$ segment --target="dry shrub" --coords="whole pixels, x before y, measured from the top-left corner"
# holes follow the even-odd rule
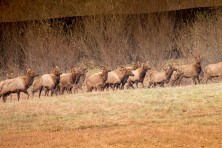
[[[222,24],[222,13],[221,9],[220,9],[210,13],[199,13],[196,21],[193,28],[192,33],[191,35],[194,41],[194,49],[202,55],[205,59],[207,63],[213,63],[218,62],[222,60],[222,32],[221,28]]]
[[[72,40],[72,36],[67,36],[64,32],[63,28],[60,28],[65,24],[58,24],[55,28],[51,26],[50,21],[43,21],[41,22],[30,22],[22,24],[16,23],[10,27],[6,25],[3,26],[5,30],[3,36],[2,42],[3,42],[2,52],[4,53],[3,58],[5,58],[1,60],[1,65],[2,69],[8,70],[16,72],[27,67],[31,67],[35,68],[38,72],[50,72],[51,68],[57,65],[61,67],[65,70],[70,67],[74,66],[78,63],[79,59],[82,54],[79,47],[75,45],[77,43]],[[15,30],[9,30],[13,28]]]
[[[181,28],[178,33],[179,34],[179,38],[177,38],[177,44],[187,59],[190,59],[192,53],[195,55],[199,55],[203,57],[203,64],[204,68],[207,64],[211,63],[215,63],[218,62],[222,60],[222,32],[221,28],[222,24],[222,9],[218,9],[214,10],[210,9],[211,10],[200,11],[195,14],[195,20],[193,23],[189,24],[184,24]]]
[[[166,59],[165,59],[167,52],[171,50],[173,45],[172,40],[173,42],[174,32],[174,28],[173,23],[174,25],[174,20],[171,19],[167,13],[159,13],[157,14],[144,15],[135,16],[136,21],[133,23],[136,23],[133,30],[133,35],[135,39],[136,44],[137,44],[136,48],[133,52],[132,54],[138,56],[143,61],[150,61],[154,67],[155,67],[159,68],[164,66]]]
[[[86,17],[84,20],[85,27],[84,38],[85,44],[87,47],[85,51],[89,58],[90,58],[96,62],[97,64],[102,65],[104,64],[109,66],[114,67],[118,65],[126,63],[128,61],[127,52],[128,48],[129,50],[129,32],[127,32],[127,25],[126,27],[127,16],[123,15],[119,16],[111,15],[103,16],[105,15],[102,15],[98,16]]]
[[[103,65],[107,65],[113,68],[120,65],[130,63],[133,61],[150,61],[153,67],[160,69],[166,64],[166,56],[168,52],[174,48],[179,48],[186,59],[188,59],[186,63],[193,61],[190,57],[194,54],[198,54],[205,58],[204,64],[217,62],[221,60],[222,33],[220,28],[222,24],[222,13],[220,8],[216,10],[195,12],[195,17],[192,22],[185,23],[181,22],[178,28],[178,26],[175,13],[170,12],[147,14],[121,15],[101,15],[48,20],[11,23],[0,23],[0,70],[3,75],[9,71],[15,73],[22,73],[26,67],[32,67],[41,73],[49,72],[53,66],[58,65],[64,70],[68,69],[73,66],[86,64],[91,62],[98,66]]]

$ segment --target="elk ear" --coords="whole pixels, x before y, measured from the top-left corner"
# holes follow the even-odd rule
[[[84,68],[83,70],[86,74],[88,72],[88,68]]]
[[[101,67],[102,70],[105,70],[106,68],[103,64]]]
[[[134,64],[136,63],[132,61],[132,64]]]
[[[143,67],[145,66],[143,62],[141,65],[141,68],[145,68]]]
[[[31,69],[29,68],[27,68],[26,72],[29,73],[31,72]]]

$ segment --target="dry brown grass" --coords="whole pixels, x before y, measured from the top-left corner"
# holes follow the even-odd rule
[[[56,97],[44,97],[40,99],[36,98],[28,100],[23,99],[19,102],[15,101],[4,103],[0,103],[0,142],[3,147],[28,147],[33,146],[40,147],[68,147],[72,146],[89,147],[130,147],[138,147],[222,147],[222,134],[221,130],[222,120],[222,104],[220,87],[222,87],[222,83],[213,84],[172,88],[142,89],[132,90],[86,93],[74,95],[67,95]]]

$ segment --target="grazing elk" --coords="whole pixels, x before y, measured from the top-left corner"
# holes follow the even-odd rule
[[[209,80],[211,80],[212,83],[212,78],[215,77],[221,77],[222,79],[222,62],[218,62],[220,63],[213,64],[209,64],[209,65],[205,67],[204,72],[204,80],[206,84],[208,81]]]
[[[164,83],[168,83],[169,82],[174,71],[178,70],[172,66],[174,65],[170,65],[168,69],[164,69],[164,71],[152,71],[149,76],[150,78],[148,89],[149,88],[152,86],[154,86],[154,87],[158,84],[160,84],[161,87],[164,87]]]
[[[86,77],[86,73],[87,75],[88,69],[86,68],[83,69],[83,74],[80,78],[78,82],[75,83],[71,89],[71,92],[73,88],[74,93],[78,93],[78,89],[80,89],[83,93],[83,88],[82,88],[84,84]]]
[[[182,79],[185,78],[192,78],[194,84],[196,85],[198,83],[199,85],[200,83],[200,79],[199,77],[202,70],[201,65],[201,60],[203,60],[199,57],[201,56],[195,56],[195,63],[193,64],[189,64],[183,65],[176,67],[177,71],[176,75],[177,75],[175,80],[171,82],[173,83],[171,84],[175,84],[175,83],[180,85]],[[196,81],[197,79],[197,82]]]
[[[32,84],[34,80],[34,76],[35,77],[39,75],[34,72],[36,71],[34,71],[29,68],[26,70],[26,74],[24,76],[20,76],[16,78],[10,79],[4,80],[6,81],[0,82],[2,83],[0,87],[0,97],[2,97],[4,102],[6,101],[7,96],[11,94],[12,93],[17,93],[17,98],[19,102],[20,97],[20,93],[23,92],[28,95],[28,99],[29,97],[29,92],[28,94],[27,90]]]
[[[119,69],[112,71],[108,73],[108,77],[105,85],[105,88],[111,87],[114,90],[116,88],[118,89],[124,79],[128,79],[130,75],[131,76],[135,76],[134,75],[130,69],[123,67],[120,69]]]
[[[81,76],[84,74],[82,69],[79,67],[75,68],[74,66],[70,71],[70,73],[62,74],[60,77],[60,82],[58,86],[58,88],[61,92],[62,95],[66,89],[68,93],[69,92],[70,92],[72,88],[75,83],[79,83],[77,82],[79,81]]]
[[[140,68],[137,69],[132,71],[132,74],[133,72],[134,76],[129,76],[128,80],[127,81],[128,83],[127,88],[131,88],[130,87],[134,88],[133,84],[136,83],[137,89],[138,87],[138,83],[141,83],[143,88],[145,86],[143,85],[144,79],[146,75],[147,71],[151,69],[149,62],[145,63],[142,63]]]
[[[45,91],[46,95],[51,89],[51,97],[53,94],[55,90],[55,93],[57,93],[56,90],[56,88],[60,81],[60,77],[61,73],[60,69],[56,66],[52,71],[52,73],[50,74],[46,74],[42,75],[39,79],[35,80],[32,86],[32,94],[34,98],[34,93],[39,90],[39,98],[40,98],[42,90],[45,89],[46,93]]]
[[[103,66],[103,71],[92,75],[86,79],[87,92],[91,92],[94,89],[95,90],[99,89],[97,90],[102,90],[102,87],[103,89],[106,83],[106,81],[108,77],[108,72],[112,71],[108,69],[104,67]]]

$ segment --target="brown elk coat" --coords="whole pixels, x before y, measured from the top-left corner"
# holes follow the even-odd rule
[[[83,88],[82,88],[84,84],[86,77],[86,73],[87,75],[88,70],[89,69],[85,68],[83,70],[83,75],[82,75],[77,83],[73,85],[74,94],[75,93],[79,92],[78,91],[79,88],[83,93]]]
[[[124,67],[123,67],[119,70],[115,70],[108,73],[108,78],[106,82],[106,87],[112,86],[111,87],[114,89],[116,87],[118,88],[122,82],[124,78],[125,79],[128,79],[129,76],[134,76],[134,75],[131,70],[128,69]]]
[[[29,97],[29,92],[28,94],[27,90],[32,84],[34,80],[34,76],[35,77],[39,75],[34,72],[36,71],[34,71],[29,68],[28,70],[27,68],[26,75],[17,77],[18,78],[8,79],[4,81],[0,83],[2,83],[0,89],[0,96],[4,97],[3,98],[4,103],[8,95],[10,95],[12,93],[17,93],[17,97],[19,102],[20,96],[20,92],[23,92],[28,95],[28,99]]]
[[[108,68],[103,67],[103,72],[100,72],[92,75],[88,78],[86,80],[87,92],[91,92],[93,89],[98,90],[96,89],[103,90],[101,89],[105,86],[107,78],[108,78],[108,72],[110,72],[110,70],[106,69]]]
[[[161,71],[152,71],[149,76],[150,78],[149,84],[148,88],[150,88],[153,84],[155,88],[156,84],[160,84],[163,88],[164,84],[165,83],[169,82],[174,71],[178,70],[172,66],[170,66],[167,70]]]
[[[182,78],[186,77],[184,78],[192,78],[194,84],[196,84],[198,82],[199,83],[200,83],[200,79],[199,76],[202,70],[201,65],[201,61],[200,57],[196,58],[198,57],[195,57],[196,62],[193,64],[189,64],[183,65],[176,67],[177,69],[177,77],[175,81],[174,80],[173,84],[177,82],[178,85],[179,83],[179,86],[182,79]],[[197,80],[197,81],[196,83],[196,78]]]
[[[209,65],[205,67],[204,72],[204,79],[206,83],[208,83],[206,82],[210,79],[212,82],[212,78],[215,77],[222,77],[222,62],[218,62],[220,63],[213,64],[209,64]]]
[[[142,68],[139,68],[131,72],[135,75],[133,76],[129,76],[128,80],[127,81],[128,83],[127,88],[131,87],[134,88],[133,85],[135,82],[138,89],[138,83],[141,83],[144,88],[143,82],[146,75],[147,71],[151,69],[151,68],[148,62],[147,63],[143,63],[141,67]]]
[[[64,93],[64,89],[65,90],[69,91],[72,87],[73,84],[78,83],[79,80],[82,75],[84,74],[82,69],[79,67],[77,68],[72,68],[70,73],[63,74],[60,76],[60,80],[59,87],[61,91],[62,95]]]
[[[34,82],[32,88],[32,93],[34,97],[34,93],[38,90],[39,90],[39,98],[40,98],[42,90],[45,89],[46,91],[46,95],[50,89],[51,91],[51,96],[52,96],[55,90],[55,89],[59,83],[60,81],[60,77],[61,73],[59,68],[56,66],[57,67],[53,69],[52,74],[45,74],[40,77],[40,78],[35,81]]]

